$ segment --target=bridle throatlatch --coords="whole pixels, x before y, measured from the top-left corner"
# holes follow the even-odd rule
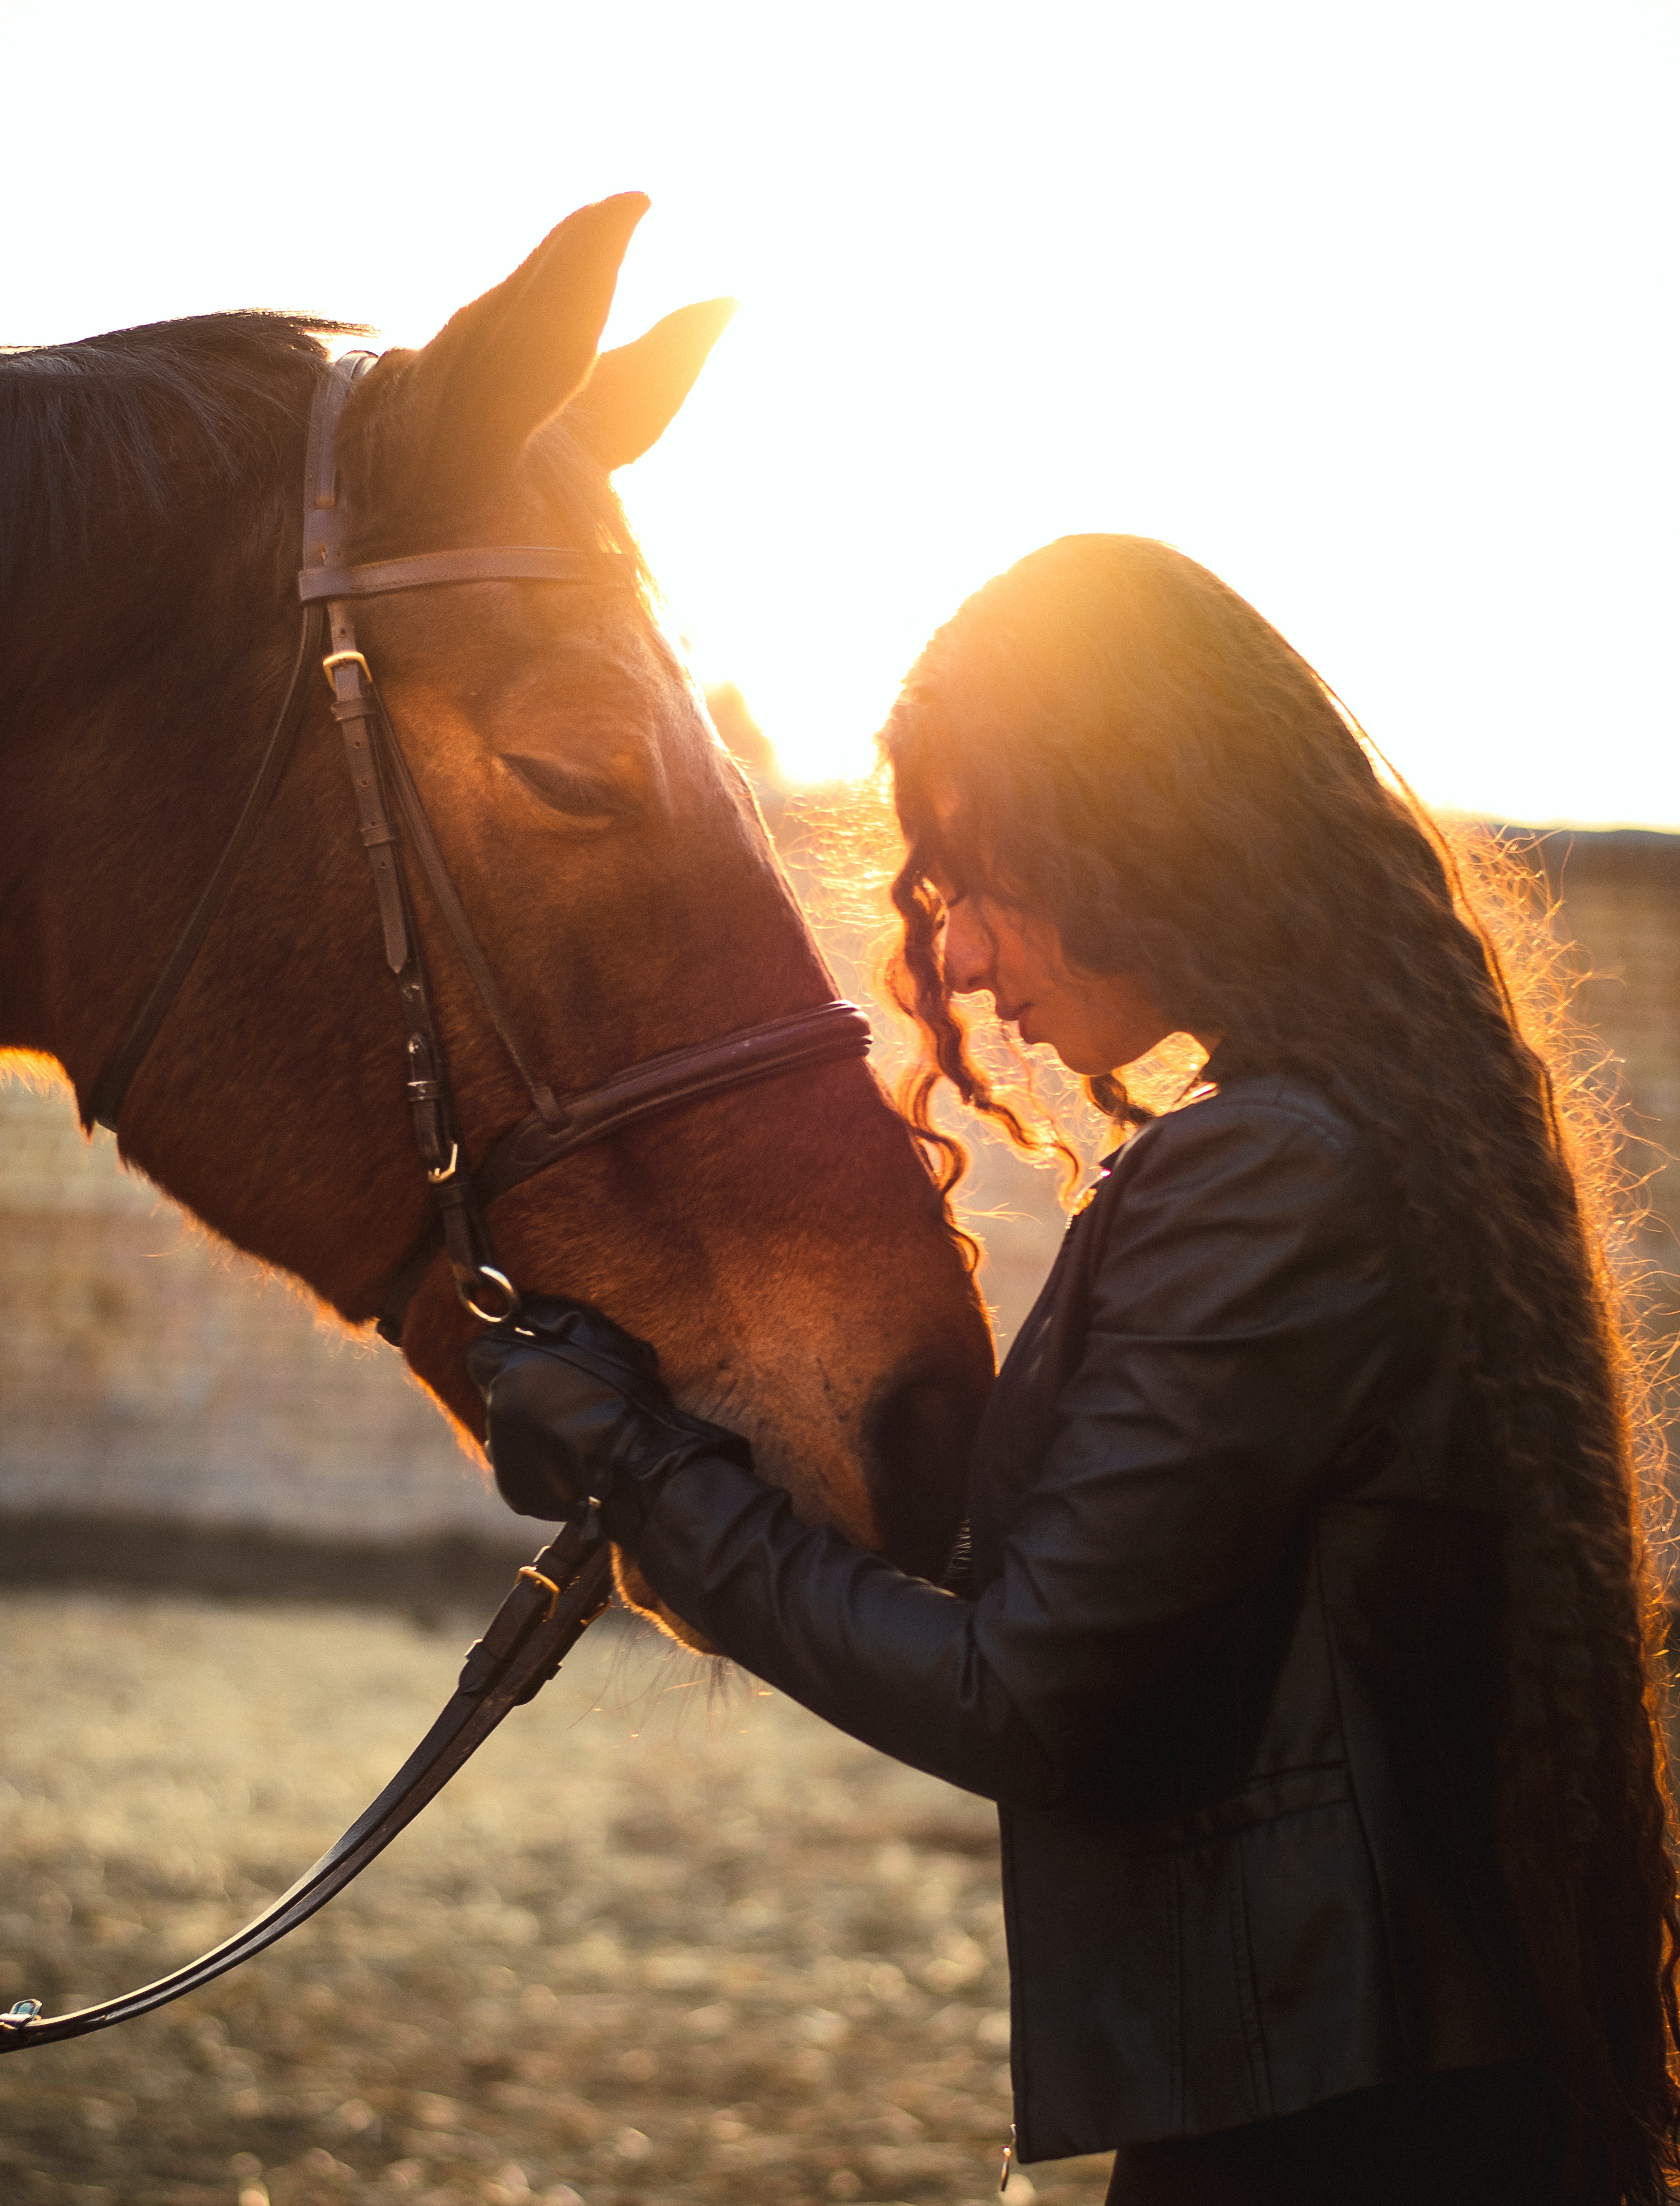
[[[405,1026],[405,1089],[419,1159],[438,1207],[438,1221],[399,1269],[385,1294],[378,1330],[399,1346],[409,1304],[433,1261],[444,1253],[465,1308],[487,1324],[517,1315],[521,1295],[497,1258],[484,1213],[498,1196],[569,1156],[644,1118],[753,1082],[868,1052],[869,1023],[852,1004],[826,1000],[628,1067],[593,1088],[559,1096],[539,1076],[462,904],[354,627],[357,600],[413,589],[486,581],[569,585],[621,581],[628,563],[617,554],[551,546],[484,546],[347,565],[350,527],[335,457],[338,422],[352,388],[374,356],[352,353],[331,366],[313,402],[306,466],[299,645],[283,701],[236,823],[158,980],[92,1088],[89,1117],[114,1131],[124,1098],[208,936],[283,776],[306,715],[309,674],[320,664],[331,685],[380,917],[385,962],[396,982]],[[63,2017],[45,2018],[36,2000],[21,2000],[0,2018],[0,2054],[80,2036],[154,2009],[205,1984],[274,1943],[343,1888],[427,1803],[513,1708],[533,1697],[609,1599],[611,1556],[591,1517],[566,1525],[525,1569],[467,1659],[456,1690],[423,1741],[375,1802],[295,1885],[236,1935],[182,1969],[134,1992]],[[470,1168],[456,1121],[400,849],[405,840],[497,1034],[533,1106]]]

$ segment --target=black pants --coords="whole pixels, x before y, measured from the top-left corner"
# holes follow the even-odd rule
[[[1542,2206],[1552,2190],[1544,2166],[1544,2095],[1538,2067],[1526,2061],[1433,2075],[1336,2098],[1302,2113],[1198,2138],[1171,2139],[1123,2147],[1118,2151],[1108,2196],[1109,2206]]]

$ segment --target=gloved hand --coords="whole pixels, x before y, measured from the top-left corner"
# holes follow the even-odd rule
[[[634,1539],[647,1503],[669,1476],[697,1456],[718,1456],[752,1469],[751,1447],[737,1435],[681,1411],[659,1376],[655,1351],[585,1303],[531,1296],[516,1318],[486,1330],[468,1350],[468,1370],[484,1395],[488,1410],[487,1446],[500,1493],[515,1511],[547,1520],[578,1517],[592,1497],[601,1504],[603,1525],[615,1539]]]

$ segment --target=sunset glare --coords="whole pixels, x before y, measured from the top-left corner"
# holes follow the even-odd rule
[[[6,340],[33,343],[229,305],[307,307],[416,343],[509,270],[575,204],[634,187],[655,202],[630,252],[607,341],[622,342],[682,301],[729,292],[742,310],[667,439],[619,482],[704,681],[736,683],[795,780],[856,773],[907,664],[964,594],[1035,544],[1074,529],[1161,535],[1224,575],[1316,663],[1402,770],[1433,801],[1514,819],[1680,824],[1673,652],[1677,476],[1671,271],[1680,15],[1654,0],[1555,4],[1080,4],[639,5],[636,9],[358,0],[288,27],[257,10],[96,5],[0,7],[9,89]],[[74,84],[74,109],[26,88]]]

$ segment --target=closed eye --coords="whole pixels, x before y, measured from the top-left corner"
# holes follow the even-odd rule
[[[541,755],[501,754],[505,765],[546,806],[571,818],[600,823],[633,813],[637,808],[632,795],[611,782],[571,771]]]

